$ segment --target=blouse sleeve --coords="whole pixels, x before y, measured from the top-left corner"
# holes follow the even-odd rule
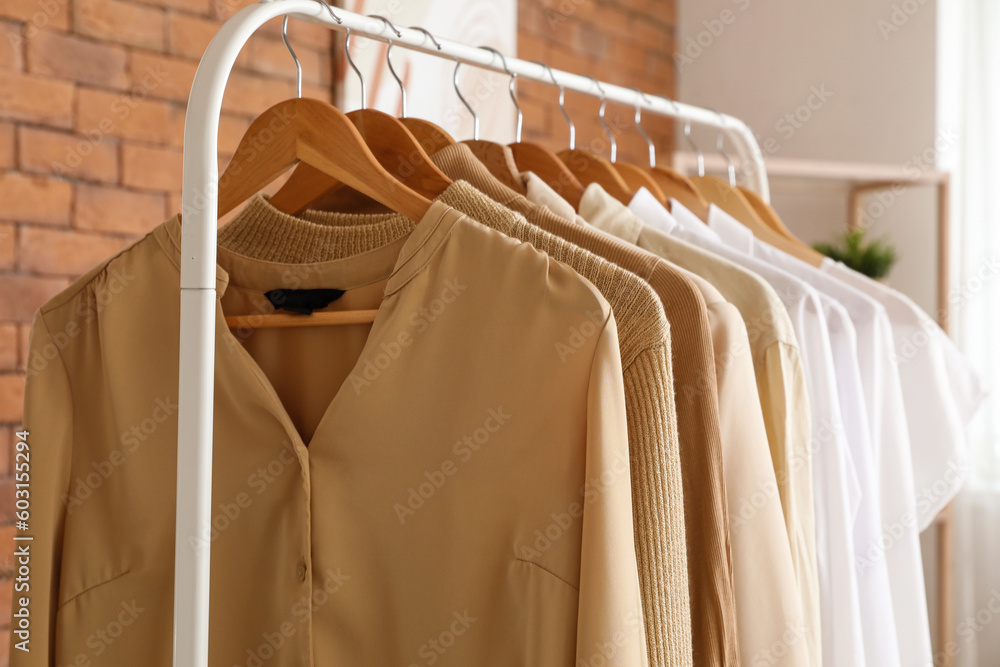
[[[18,521],[17,540],[15,544],[10,667],[41,667],[54,664],[55,621],[58,602],[63,531],[67,512],[65,501],[68,491],[71,463],[73,409],[68,375],[59,349],[49,331],[41,313],[36,313],[29,340],[29,363],[26,382],[24,416],[25,445],[18,446],[15,474],[19,490],[27,482],[27,494],[21,494]]]

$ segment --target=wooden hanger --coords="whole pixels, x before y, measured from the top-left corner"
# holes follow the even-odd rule
[[[743,195],[767,226],[789,242],[799,248],[801,252],[809,258],[804,260],[814,265],[818,266],[822,263],[824,256],[813,248],[796,237],[781,220],[776,211],[755,192],[744,187],[739,187],[738,191]]]
[[[517,169],[522,172],[532,172],[543,181],[572,206],[574,210],[578,210],[584,189],[583,184],[555,154],[539,144],[528,142],[518,142],[509,144]]]
[[[666,195],[653,178],[649,175],[647,171],[634,164],[612,161],[615,167],[632,191],[636,192],[641,188],[645,188],[664,206],[668,205]],[[640,89],[633,89],[637,96],[634,119],[636,130],[643,138],[647,146],[649,166],[653,166],[656,162],[656,148],[652,139],[642,126],[641,122],[642,114],[642,107],[640,101],[646,97]]]
[[[437,167],[406,127],[395,117],[374,109],[358,109],[346,114],[378,162],[397,179],[409,188],[429,199],[436,198],[451,184],[451,180]],[[315,203],[344,185],[321,171],[302,165],[270,200],[271,204],[283,212],[296,215],[309,208]]]
[[[617,147],[615,138],[610,128],[605,121],[605,113],[607,102],[602,86],[593,76],[589,77],[599,89],[601,101],[598,114],[600,122],[610,143],[611,157],[610,161],[590,151],[575,148],[575,141],[571,140],[571,147],[556,154],[584,186],[597,182],[612,196],[627,205],[631,200],[634,192],[612,164],[616,156]]]
[[[662,205],[667,206],[667,199],[665,193],[646,171],[635,165],[624,162],[616,162],[612,164],[625,181],[628,187],[633,193],[639,190],[639,188],[646,188]]]
[[[456,60],[456,64],[453,74],[453,83],[456,94],[473,118],[473,138],[459,142],[469,147],[475,156],[491,173],[495,177],[507,186],[522,195],[526,194],[525,186],[521,180],[518,168],[510,148],[500,143],[479,139],[479,129],[480,125],[478,115],[462,93],[458,85],[458,73],[462,63]],[[522,120],[522,114],[514,93],[514,85],[515,77],[507,67],[504,56],[496,49],[486,46],[479,46],[499,56],[505,70],[511,77],[508,88],[517,113],[519,133]]]
[[[378,310],[352,310],[350,311],[322,311],[314,312],[310,315],[304,315],[278,312],[266,314],[236,315],[226,316],[225,320],[230,329],[259,329],[326,326],[335,325],[369,324],[375,321]]]
[[[429,156],[440,150],[456,143],[453,137],[437,125],[424,119],[404,116],[398,119],[410,132],[416,141]]]
[[[787,238],[788,240],[801,243],[784,224],[779,217],[774,209],[767,203],[755,192],[743,186],[738,186],[738,190],[745,196],[748,201],[764,222],[776,232]]]
[[[709,201],[701,192],[699,187],[689,178],[671,168],[663,166],[651,170],[651,175],[660,183],[664,190],[707,224],[709,213]],[[691,119],[685,119],[683,135],[690,146],[698,155],[698,175],[704,175],[704,159],[700,150],[695,144],[691,136]],[[678,117],[682,116],[676,102],[669,98],[664,98],[673,105]]]
[[[584,189],[583,185],[561,160],[551,151],[537,143],[522,142],[518,131],[517,142],[508,144],[518,169],[522,172],[531,171],[548,185],[577,211]],[[570,127],[571,146],[575,140],[575,128],[565,109],[565,88],[557,82],[551,69],[546,63],[536,62],[547,70],[553,82],[559,89],[559,106]]]
[[[522,195],[526,194],[526,189],[520,177],[518,168],[511,150],[505,145],[495,142],[477,139],[471,139],[458,142],[469,147],[475,156],[490,172],[496,178],[506,186]]]
[[[764,222],[742,192],[721,179],[710,175],[690,177],[692,181],[706,199],[714,204],[751,230],[755,237],[801,260],[818,267],[822,262],[824,256],[809,247],[791,241],[776,232]]]
[[[379,163],[351,121],[342,112],[324,101],[305,98],[294,98],[276,104],[255,119],[243,137],[231,161],[220,179],[219,217],[231,211],[297,163],[307,164],[413,220],[421,220],[431,205],[430,200],[401,183]],[[267,142],[262,137],[272,137]]]
[[[556,154],[585,187],[595,182],[601,185],[603,189],[616,199],[627,205],[634,194],[626,182],[614,167],[611,162],[601,156],[589,151],[581,149],[565,149]]]
[[[364,78],[351,56],[350,49],[351,32],[347,29],[344,48],[348,62],[357,74],[361,85],[362,108],[348,113],[347,117],[356,128],[378,162],[409,188],[429,199],[437,197],[451,184],[451,180],[435,165],[417,140],[402,122],[394,117],[378,110],[364,108],[366,89]],[[343,185],[319,170],[300,167],[271,199],[271,204],[283,212],[294,215],[298,214]],[[398,36],[400,32],[384,17],[373,15],[386,23]],[[390,69],[396,77],[390,58],[391,41],[387,56]],[[403,92],[405,114],[405,88]]]
[[[340,111],[328,103],[316,99],[294,98],[276,104],[255,119],[243,137],[230,163],[219,181],[219,217],[225,215],[300,162],[366,195],[412,220],[420,221],[431,207],[431,201],[398,181],[376,159],[351,121]],[[296,325],[308,326],[373,322],[377,310],[346,312],[316,312],[309,316],[271,315],[256,315],[249,320],[236,316],[226,317],[228,325],[255,328]]]
[[[407,117],[407,95],[404,83],[402,79],[395,70],[391,57],[392,41],[387,39],[386,62],[391,73],[400,88],[401,104],[401,115],[399,120],[410,132],[428,155],[432,155],[439,150],[456,143],[453,137],[439,126],[429,121],[417,118]],[[436,47],[438,51],[442,50],[442,46],[431,32],[419,26],[411,26],[410,29],[424,33]],[[386,18],[379,15],[374,14],[369,16],[380,19],[396,33],[397,37],[402,36]]]
[[[708,219],[709,203],[701,194],[692,182],[687,177],[673,169],[668,167],[658,165],[648,168],[649,175],[660,187],[667,199],[675,199],[705,223]]]

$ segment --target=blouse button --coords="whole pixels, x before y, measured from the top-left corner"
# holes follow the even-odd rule
[[[307,567],[304,559],[300,561],[300,562],[297,568],[297,574],[299,581],[304,582],[306,579]]]

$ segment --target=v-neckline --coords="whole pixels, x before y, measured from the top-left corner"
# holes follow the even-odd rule
[[[351,380],[360,370],[376,337],[381,333],[387,319],[391,319],[392,315],[387,313],[385,305],[390,295],[383,294],[373,322],[358,357],[324,409],[308,441],[295,424],[287,407],[262,367],[225,323],[225,314],[222,307],[221,298],[217,299],[217,320],[220,324],[225,342],[236,348],[244,366],[258,381],[271,402],[274,410],[283,427],[296,446],[304,449],[304,454],[312,450],[312,445],[319,440],[338,404],[342,402],[342,396]]]
[[[443,245],[455,223],[465,216],[440,200],[434,200],[424,216],[407,233],[376,247],[333,259],[302,263],[272,261],[251,256],[225,246],[218,246],[219,255],[227,254],[227,261],[216,260],[216,286],[217,346],[224,342],[239,348],[238,355],[244,355],[239,364],[259,382],[279,421],[297,447],[300,457],[306,456],[306,448],[324,437],[336,408],[344,400],[345,386],[364,363],[392,314],[387,312],[386,302],[420,272]],[[252,290],[273,289],[275,284],[287,284],[288,279],[298,288],[330,286],[333,282],[346,289],[354,289],[382,280],[387,281],[372,325],[358,358],[324,410],[307,444],[263,369],[228,327],[221,301],[229,285]],[[317,212],[320,220],[312,221],[282,213],[273,207],[263,195],[256,195],[226,227],[231,228],[241,220],[240,233],[251,251],[268,244],[316,251],[309,241],[322,240],[331,248],[330,242],[344,238],[347,250],[357,244],[362,247],[373,239],[393,239],[379,232],[400,215],[358,227],[355,215]],[[179,213],[152,232],[167,257],[180,275],[182,223]],[[337,231],[337,225],[351,229]]]

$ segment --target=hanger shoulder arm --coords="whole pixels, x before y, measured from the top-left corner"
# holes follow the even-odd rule
[[[495,178],[501,181],[504,185],[522,195],[526,195],[526,190],[520,178],[518,169],[510,149],[505,145],[492,141],[472,139],[459,142],[468,147],[479,161],[483,163]]]
[[[583,186],[577,178],[554,153],[535,143],[518,142],[508,145],[511,151],[518,169],[533,172],[569,203],[575,209],[579,209],[579,203],[583,193]]]
[[[413,187],[418,191],[432,197],[440,195],[452,182],[432,161],[415,137],[400,120],[388,114],[375,110],[366,109],[349,112],[347,116],[356,127],[366,144],[380,164],[388,170],[399,180]]]
[[[633,192],[637,191],[641,188],[645,188],[662,204],[666,204],[667,197],[656,181],[645,171],[636,165],[622,162],[615,162],[614,166]]]
[[[623,203],[628,204],[633,194],[628,185],[608,160],[592,152],[580,149],[566,149],[556,154],[585,187],[594,182],[599,184],[611,195]]]
[[[218,213],[220,217],[234,209],[293,166],[296,161],[295,125],[297,121],[298,107],[295,100],[286,100],[269,108],[254,120],[243,136],[229,164],[220,177],[218,195]],[[262,140],[264,136],[268,137],[267,141]]]
[[[300,133],[303,140],[299,142],[300,158],[354,189],[365,194],[414,220],[420,220],[432,204],[428,199],[408,188],[395,179],[377,160],[364,141],[361,135],[347,116],[328,103],[317,100],[302,100],[308,104],[300,115]]]
[[[411,133],[419,144],[427,153],[432,155],[441,149],[454,144],[456,140],[443,129],[431,122],[423,119],[411,117],[398,119]]]

